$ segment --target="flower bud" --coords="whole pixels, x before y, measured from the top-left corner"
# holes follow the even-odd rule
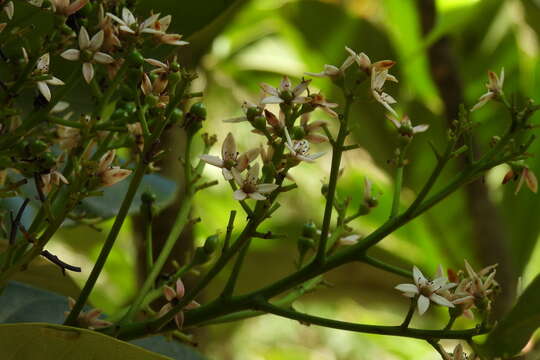
[[[317,228],[314,222],[313,221],[309,221],[303,225],[302,234],[302,236],[312,239],[314,239],[317,233]]]
[[[203,248],[205,252],[209,255],[211,255],[217,248],[219,244],[219,235],[215,234],[208,237],[207,238],[204,244]]]
[[[128,60],[135,64],[139,65],[143,65],[145,63],[144,56],[137,50],[133,50],[128,56]]]

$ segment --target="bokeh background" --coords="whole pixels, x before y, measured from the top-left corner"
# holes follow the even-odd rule
[[[411,148],[402,198],[403,206],[412,200],[436,162],[427,140],[442,150],[449,122],[456,117],[460,102],[470,107],[484,91],[488,69],[498,72],[504,67],[506,75],[505,94],[540,99],[538,67],[540,16],[540,0],[355,0],[297,1],[293,0],[179,1],[140,1],[140,11],[154,9],[173,14],[172,31],[183,33],[192,44],[178,52],[181,61],[201,74],[194,89],[204,91],[208,114],[204,131],[217,134],[220,142],[228,131],[234,132],[242,151],[263,141],[250,133],[248,124],[223,124],[222,120],[241,115],[241,102],[260,99],[260,81],[277,85],[283,74],[297,82],[305,71],[319,72],[325,63],[339,65],[346,58],[345,45],[368,54],[372,60],[393,59],[398,63],[392,70],[401,82],[387,88],[398,101],[398,112],[409,114],[413,122],[430,124],[430,131],[417,137]],[[456,269],[461,268],[466,257],[476,268],[498,262],[498,278],[503,288],[496,311],[499,317],[513,303],[518,276],[526,286],[540,270],[539,222],[540,199],[526,189],[514,196],[514,184],[500,185],[507,168],[499,166],[384,240],[372,253],[393,264],[409,268],[415,264],[431,277],[439,264]],[[358,334],[300,324],[273,316],[263,316],[236,323],[217,325],[195,331],[199,349],[211,359],[343,359],[436,359],[433,349],[422,341]],[[241,276],[240,292],[255,289],[292,271],[297,254],[296,241],[306,220],[321,224],[324,203],[320,194],[321,183],[328,176],[330,153],[314,164],[305,164],[292,172],[300,188],[283,196],[281,208],[263,228],[288,236],[282,239],[255,239]],[[326,286],[296,302],[298,310],[348,321],[381,324],[400,324],[407,310],[409,302],[392,287],[407,280],[361,265],[350,265],[328,273]],[[351,136],[362,148],[346,153],[339,194],[353,196],[353,208],[359,204],[364,176],[370,177],[380,195],[380,204],[372,213],[351,223],[359,234],[368,234],[387,218],[391,206],[392,168],[387,164],[397,143],[390,123],[385,119],[382,107],[370,98],[366,87],[365,96],[353,107]],[[92,299],[93,304],[111,314],[130,301],[144,274],[135,215],[126,223]],[[193,213],[203,221],[185,232],[173,258],[181,265],[191,249],[216,232],[224,233],[230,209],[240,209],[217,170],[208,168],[204,175],[210,180],[220,179],[220,184],[196,195]],[[74,277],[75,283],[83,284],[111,223],[99,224],[100,231],[89,227],[62,230],[50,245],[50,250],[67,261],[83,267],[83,273]],[[502,134],[509,120],[501,104],[491,103],[471,115],[477,125],[474,142],[479,153],[487,148],[491,136]],[[164,174],[176,182],[182,173],[177,161],[183,142],[181,129],[176,129],[167,141],[168,159],[161,164]],[[180,191],[161,212],[154,230],[157,239],[164,236],[172,221],[175,205],[183,198]],[[412,326],[443,327],[447,318],[444,309],[434,308],[421,318],[415,317]],[[342,102],[340,95],[327,79],[315,80],[312,88],[323,91],[331,101]],[[435,187],[445,184],[464,163],[458,159],[452,162]],[[226,279],[220,276],[198,302],[211,298]],[[540,175],[540,158],[536,156],[527,161],[532,170]],[[333,130],[332,119],[317,110],[311,118],[328,122]],[[538,155],[539,141],[531,147],[530,153]],[[459,320],[456,327],[470,327],[470,322]],[[190,274],[185,283],[196,281],[196,274]],[[241,230],[241,216],[234,231]],[[329,150],[323,143],[316,150]],[[444,342],[449,350],[454,343]],[[539,358],[532,352],[529,359]]]

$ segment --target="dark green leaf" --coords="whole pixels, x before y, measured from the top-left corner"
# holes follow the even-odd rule
[[[540,276],[539,274],[527,288],[520,297],[517,303],[509,313],[501,320],[490,334],[487,340],[482,346],[483,352],[487,355],[494,357],[502,357],[504,358],[518,354],[527,343],[536,329],[540,328],[540,309],[537,304],[540,304]]]

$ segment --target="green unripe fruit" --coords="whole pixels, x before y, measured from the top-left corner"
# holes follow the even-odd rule
[[[45,169],[49,169],[55,166],[56,164],[56,156],[51,152],[45,152],[41,157],[42,161],[40,165],[41,167]]]
[[[173,124],[177,123],[183,119],[184,115],[183,111],[179,108],[174,108],[171,114],[171,117],[170,122]]]
[[[205,107],[204,103],[200,102],[197,102],[192,105],[189,111],[190,113],[194,115],[200,120],[205,120],[207,115],[206,107]]]
[[[262,115],[262,109],[256,106],[252,106],[247,108],[246,115],[247,119],[250,121],[256,117]],[[265,121],[266,123],[266,120]]]
[[[315,237],[317,233],[317,228],[314,222],[313,221],[309,221],[303,225],[302,234],[302,236],[312,239],[315,238]]]
[[[168,79],[170,83],[175,84],[179,81],[180,81],[182,77],[181,73],[177,72],[173,72],[168,75]]]
[[[205,251],[208,255],[212,254],[217,248],[219,243],[219,237],[216,233],[215,235],[208,236],[205,242],[203,247]]]
[[[128,56],[128,60],[133,63],[139,65],[143,65],[145,62],[143,55],[138,51],[137,50],[133,50]]]
[[[258,115],[253,118],[252,124],[254,127],[254,128],[262,131],[266,126],[266,119],[265,117],[261,115]],[[248,118],[249,120],[249,117]]]

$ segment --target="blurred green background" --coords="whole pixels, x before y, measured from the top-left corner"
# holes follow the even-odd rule
[[[195,88],[204,92],[209,114],[204,131],[217,134],[220,142],[228,131],[235,133],[241,151],[260,144],[262,138],[250,135],[248,124],[229,124],[221,121],[242,114],[240,106],[244,100],[257,101],[260,97],[260,81],[277,85],[283,73],[298,82],[304,71],[319,72],[325,63],[339,65],[346,58],[345,45],[368,54],[372,60],[393,59],[398,61],[392,72],[401,82],[386,88],[398,101],[398,112],[409,114],[414,124],[429,123],[430,131],[415,138],[410,154],[411,165],[406,168],[402,204],[410,203],[436,161],[427,142],[432,139],[436,147],[442,148],[449,122],[456,116],[459,102],[471,106],[485,90],[488,69],[498,73],[503,66],[506,73],[505,94],[540,99],[538,67],[540,18],[540,0],[356,0],[296,1],[292,0],[180,1],[141,1],[141,10],[154,9],[173,14],[173,30],[185,34],[191,45],[179,51],[180,60],[200,72]],[[513,301],[518,276],[526,284],[540,271],[539,222],[540,199],[526,189],[514,196],[514,184],[500,185],[507,168],[503,166],[491,170],[484,178],[462,190],[383,241],[373,253],[393,264],[409,268],[415,264],[431,277],[439,263],[457,270],[467,258],[476,268],[498,262],[498,279],[504,288],[496,312],[501,316]],[[364,335],[300,324],[270,315],[235,323],[212,326],[195,332],[200,351],[215,359],[437,359],[431,347],[421,341]],[[256,288],[293,271],[296,255],[296,239],[304,222],[310,219],[320,226],[324,204],[320,195],[321,182],[328,176],[330,153],[314,164],[305,164],[292,172],[300,188],[283,196],[281,208],[264,228],[288,237],[284,239],[255,239],[241,277],[240,293]],[[404,318],[409,302],[392,287],[407,280],[360,265],[350,265],[331,272],[326,279],[330,285],[297,301],[298,310],[348,321],[382,324],[397,324]],[[346,153],[339,194],[354,196],[353,209],[361,199],[363,176],[369,176],[380,193],[380,205],[372,213],[351,223],[360,234],[368,234],[387,218],[391,206],[392,170],[386,163],[395,147],[395,138],[381,106],[370,99],[366,87],[365,96],[353,108],[353,138],[362,148]],[[111,314],[129,301],[141,280],[140,246],[134,221],[126,223],[92,298],[93,304]],[[184,234],[183,244],[199,244],[216,232],[224,233],[230,209],[240,209],[218,170],[209,168],[204,173],[209,180],[220,179],[220,184],[196,195],[194,213],[203,221]],[[110,225],[105,222],[100,233],[92,228],[64,229],[56,237],[48,248],[66,261],[82,267],[84,272],[74,277],[80,285],[86,278]],[[508,122],[501,104],[491,103],[471,115],[477,125],[475,141],[478,151],[486,150],[491,136],[501,134]],[[182,137],[179,129],[168,141],[169,160],[160,165],[171,180],[180,178],[177,160]],[[445,310],[438,308],[413,321],[413,326],[442,327],[446,320]],[[324,92],[331,101],[341,102],[340,95],[327,79],[315,79],[311,86]],[[172,220],[171,209],[164,209],[154,232],[162,237]],[[459,159],[451,164],[437,185],[442,186],[463,164]],[[225,279],[218,277],[199,303],[211,298]],[[181,264],[191,246],[179,246],[174,257]],[[328,121],[332,130],[335,124],[322,112],[316,111],[311,119]],[[528,165],[540,175],[540,157],[530,158]],[[540,147],[539,141],[529,150],[536,155]],[[460,319],[457,328],[473,324]],[[239,232],[243,220],[240,215],[235,229]],[[196,279],[195,275],[186,278],[187,285]],[[329,150],[324,143],[316,151]],[[454,343],[445,342],[449,350]]]

